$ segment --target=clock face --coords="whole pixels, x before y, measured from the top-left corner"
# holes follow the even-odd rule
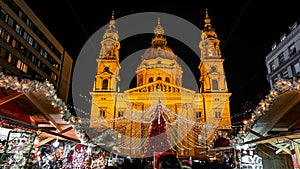
[[[217,68],[216,70],[216,66],[211,66],[211,68],[210,72],[216,72]]]

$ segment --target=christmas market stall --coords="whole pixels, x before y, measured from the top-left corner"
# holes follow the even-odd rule
[[[12,76],[7,76],[0,72],[0,162],[0,168],[51,168],[79,168],[91,166],[100,168],[105,166],[104,156],[105,152],[98,146],[90,143],[81,126],[81,119],[71,114],[67,105],[61,99],[57,97],[56,92],[52,84],[46,80],[42,82],[36,80],[22,79]]]
[[[262,156],[262,163],[264,168],[277,168],[282,165],[282,168],[297,168],[300,163],[299,143],[300,135],[300,89],[299,87],[300,81],[295,79],[280,79],[274,86],[269,95],[267,95],[265,99],[261,101],[258,107],[253,111],[251,119],[245,121],[245,125],[242,133],[244,138],[243,142],[243,146],[246,146],[257,155]],[[244,149],[247,155],[248,150]],[[250,159],[250,163],[254,162]]]

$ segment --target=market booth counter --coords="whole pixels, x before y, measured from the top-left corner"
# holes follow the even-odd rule
[[[61,142],[67,144],[80,143],[80,139],[76,133],[74,126],[67,120],[71,115],[66,106],[60,98],[57,98],[53,85],[47,81],[41,82],[23,79],[22,80],[11,76],[6,76],[1,73],[0,76],[0,139],[1,143],[0,154],[0,168],[15,168],[28,167],[34,159],[32,156],[34,151],[44,146],[58,142]]]

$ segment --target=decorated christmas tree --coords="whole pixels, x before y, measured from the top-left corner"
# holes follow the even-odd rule
[[[171,146],[170,145],[167,134],[166,129],[166,121],[164,117],[164,113],[160,104],[159,103],[155,111],[151,116],[151,124],[149,134],[147,139],[146,144],[144,155],[144,157],[153,157],[155,151],[156,152],[161,152],[170,151]]]

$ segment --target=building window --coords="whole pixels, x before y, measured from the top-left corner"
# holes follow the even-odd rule
[[[37,60],[35,56],[33,54],[31,57],[31,62],[35,64],[36,65]]]
[[[199,112],[196,112],[196,118],[201,118],[201,112],[197,111]]]
[[[165,80],[166,82],[170,83],[170,81],[169,77],[166,77]]]
[[[278,56],[279,62],[280,65],[284,63],[285,61],[283,53],[282,53]]]
[[[10,39],[10,34],[9,34],[6,32],[5,32],[2,38],[8,43],[9,43]]]
[[[53,63],[53,67],[57,69],[58,71],[59,69],[59,64],[57,63]]]
[[[286,70],[282,73],[283,77],[283,78],[287,79],[289,76],[289,75],[287,70]]]
[[[8,52],[8,51],[0,46],[0,57],[4,57],[3,58],[7,56]]]
[[[41,66],[41,62],[42,61],[38,60],[37,65],[40,69]]]
[[[12,57],[11,53],[10,52],[7,58],[7,62],[11,63],[13,58]]]
[[[0,12],[0,17],[2,20],[6,22],[8,16],[6,12],[5,12],[2,8]]]
[[[143,75],[140,75],[139,78],[138,82],[138,86],[144,85],[143,84]]]
[[[218,90],[218,81],[216,80],[212,80],[212,86],[213,90]]]
[[[24,31],[23,35],[23,39],[26,40],[27,40],[27,36],[28,36],[26,31]]]
[[[294,69],[296,74],[300,72],[300,64],[298,63],[297,63],[294,65]]]
[[[24,16],[23,12],[19,10],[19,11],[18,15],[21,20],[22,18],[23,20]]]
[[[118,111],[118,117],[123,117],[124,116],[124,112],[122,111]]]
[[[33,43],[33,38],[30,36],[29,35],[27,42],[28,40],[28,42],[32,47]]]
[[[215,118],[221,118],[221,112],[215,112]]]
[[[290,45],[292,46],[289,46],[288,50],[289,52],[289,56],[293,56],[296,52],[296,48],[294,44]]]
[[[10,25],[12,27],[14,23],[14,20],[10,17],[8,17],[8,23],[7,21],[8,25]]]
[[[51,78],[56,81],[57,80],[57,76],[53,71],[51,74]]]
[[[31,55],[30,51],[26,50],[25,52],[25,56],[30,59],[31,57]]]
[[[16,67],[21,70],[25,73],[27,73],[28,66],[21,61],[19,59],[17,62],[17,66]]]
[[[106,79],[105,78],[102,82],[102,90],[107,90],[108,88],[108,80]]]
[[[20,53],[24,55],[25,54],[25,50],[24,46],[21,45],[19,50],[20,52]]]
[[[46,70],[46,65],[39,60],[38,62],[39,64],[39,68],[44,71]]]
[[[292,31],[297,27],[297,23],[296,21],[293,25],[289,26],[290,31]]]
[[[14,48],[16,48],[17,41],[14,39],[12,39],[11,46]]]
[[[31,28],[31,25],[32,23],[27,17],[26,21],[26,25]]]
[[[161,77],[157,77],[157,80],[162,80],[162,78]]]
[[[22,33],[22,28],[17,24],[16,23],[15,30],[20,36]]]
[[[40,48],[40,46],[36,41],[34,44],[34,47],[38,52]]]
[[[105,112],[107,112],[103,109],[100,109],[99,112],[99,116],[101,117],[105,117]]]
[[[270,62],[270,67],[271,71],[274,71],[276,67],[275,64],[274,60]]]
[[[286,34],[284,33],[280,38],[281,42],[282,41],[286,39]]]
[[[153,78],[151,76],[148,81],[149,83],[153,82]]]

